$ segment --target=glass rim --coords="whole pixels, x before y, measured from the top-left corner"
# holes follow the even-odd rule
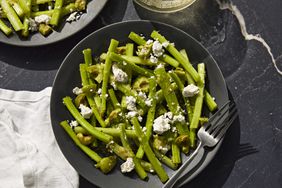
[[[148,5],[146,4],[141,0],[135,0],[133,1],[142,7],[148,10],[159,13],[172,13],[183,10],[184,9],[192,5],[196,0],[191,0],[186,3],[182,5],[171,8],[160,8],[153,6]]]

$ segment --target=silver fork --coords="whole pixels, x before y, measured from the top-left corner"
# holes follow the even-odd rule
[[[198,153],[200,149],[206,146],[209,147],[215,147],[217,144],[225,134],[228,129],[237,116],[238,115],[235,106],[236,105],[232,102],[229,101],[220,108],[209,120],[209,122],[204,125],[199,129],[197,134],[199,141],[198,147],[196,149],[191,155],[181,166],[173,175],[163,187],[164,188],[172,188],[178,180],[179,178],[193,159]]]

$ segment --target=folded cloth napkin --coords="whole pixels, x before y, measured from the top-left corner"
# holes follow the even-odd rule
[[[67,188],[71,187],[74,188],[78,187],[78,175],[65,158],[59,149],[54,136],[51,126],[49,111],[49,107],[51,88],[49,87],[39,92],[15,91],[0,89],[0,188],[20,188],[24,187],[29,188]]]

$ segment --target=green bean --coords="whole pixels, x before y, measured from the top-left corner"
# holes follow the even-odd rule
[[[171,159],[157,150],[158,149],[153,148],[153,150],[157,158],[166,165],[170,168],[174,170],[176,170],[178,165],[177,164],[179,163],[173,163]]]
[[[63,7],[62,6],[62,10],[61,17],[65,16],[75,11],[76,10],[75,5],[74,3],[71,3],[67,5]],[[51,17],[52,17],[52,15],[54,11],[55,10],[43,10],[45,11],[41,11],[31,12],[31,17],[33,18],[37,16],[43,15],[47,15]]]
[[[133,56],[134,52],[134,44],[132,43],[127,43],[126,46],[126,56]],[[131,84],[132,78],[132,70],[130,70],[128,69],[126,73],[127,73],[128,77],[128,84]]]
[[[184,58],[181,54],[173,45],[169,43],[169,44],[166,48],[170,53],[183,67],[193,78],[196,82],[200,81],[200,78],[198,73],[187,59]],[[151,37],[160,41],[161,43],[168,42],[166,38],[158,33],[157,31],[153,31],[151,34]]]
[[[31,0],[18,0],[19,4],[21,7],[25,15],[30,15],[31,5]]]
[[[58,26],[59,21],[60,21],[62,10],[64,0],[55,0],[55,3],[53,12],[52,16],[50,20],[50,24],[54,26]]]
[[[146,40],[145,40],[137,34],[134,32],[130,32],[129,36],[127,36],[137,44],[139,45],[143,45],[146,44]]]
[[[125,55],[121,55],[121,56],[126,62],[130,62],[135,64],[138,65],[152,66],[156,66],[157,65],[156,63],[152,63],[149,59],[145,59],[138,56],[131,56]]]
[[[141,75],[149,77],[154,76],[154,74],[149,70],[136,65],[136,64],[133,63],[124,58],[120,55],[112,52],[112,53],[109,54],[110,58],[113,60],[123,64],[123,62],[126,62],[126,65],[124,65],[133,71],[139,73]]]
[[[11,33],[12,35],[12,29],[10,28],[0,19],[0,28],[2,32],[4,32],[8,37]]]
[[[190,145],[191,148],[195,149],[196,147],[196,140],[197,136],[196,129],[190,129],[189,139]]]
[[[79,67],[80,73],[82,84],[82,86],[86,86],[89,85],[89,81],[87,75],[87,70],[86,72],[87,65],[85,64],[80,64]]]
[[[102,158],[100,162],[95,165],[96,168],[98,168],[105,174],[109,173],[114,167],[116,165],[117,161],[116,156],[108,156],[110,157],[106,157]]]
[[[147,174],[143,168],[140,163],[140,160],[138,159],[134,156],[133,159],[133,161],[135,165],[135,170],[138,175],[141,179],[144,179],[148,177]],[[130,146],[129,142],[125,133],[125,124],[121,124],[120,130],[121,130],[120,140],[121,140],[123,147],[127,148],[132,154],[133,156],[134,154]]]
[[[164,96],[163,91],[161,88],[160,90],[156,92],[156,96],[157,104],[161,103],[164,99]],[[174,83],[173,82],[170,86],[170,88],[173,92],[174,91],[178,88],[176,84]]]
[[[161,59],[165,62],[176,68],[179,66],[179,62],[175,60],[175,59],[170,56],[166,54],[162,56]]]
[[[120,129],[116,128],[106,128],[96,127],[96,129],[102,132],[112,136],[115,137],[120,137],[121,132]],[[125,130],[126,135],[130,138],[137,138],[137,136],[134,130]]]
[[[171,146],[172,152],[172,162],[175,164],[180,164],[181,162],[181,157],[180,150],[178,146],[179,145],[177,145],[174,143],[172,143],[172,148]]]
[[[200,63],[202,64],[198,64],[198,71],[201,79],[202,81],[200,85],[199,83],[199,92],[196,99],[195,104],[194,111],[192,119],[190,126],[190,146],[193,148],[195,148],[196,144],[196,131],[198,127],[199,123],[199,119],[201,115],[202,109],[203,100],[204,96],[204,90],[205,72],[205,67],[204,63]]]
[[[15,31],[19,31],[23,29],[23,25],[19,17],[15,11],[9,4],[7,0],[2,0],[1,2],[1,6],[8,19]]]
[[[52,17],[52,15],[54,11],[55,10],[45,10],[43,11],[35,11],[37,12],[32,11],[30,15],[31,18],[35,18],[37,16],[43,15],[47,15],[51,17]]]
[[[144,134],[141,129],[141,127],[136,116],[131,119],[131,122],[133,125],[137,135],[138,135],[139,138],[141,143],[140,143],[148,159],[149,160],[158,176],[163,183],[167,181],[169,178],[166,172],[159,161],[156,157],[149,144],[149,142]]]
[[[72,115],[83,128],[84,128],[92,135],[96,138],[106,143],[110,142],[113,138],[113,137],[109,135],[99,131],[92,126],[88,121],[83,118],[77,109],[74,105],[71,98],[69,97],[65,97],[64,96],[63,101],[64,104]]]
[[[151,106],[148,111],[147,115],[146,124],[146,136],[148,140],[149,140],[152,134],[152,132],[153,122],[155,118],[156,104],[155,93],[156,95],[156,82],[154,78],[149,78],[149,85],[150,91],[148,97],[148,98],[152,100],[151,105]],[[136,154],[136,157],[142,159],[144,154],[144,151],[142,147],[140,145]]]
[[[217,105],[213,98],[207,90],[205,88],[204,93],[204,101],[207,106],[211,112],[212,112],[217,109]],[[191,74],[186,73],[186,77],[188,81],[189,84],[194,84],[195,86],[195,83],[193,79],[190,75]],[[181,50],[180,52],[187,60],[188,58],[187,54],[185,50]]]
[[[96,125],[95,121],[96,121],[97,120],[102,127],[106,127],[106,125],[99,112],[93,97],[88,95],[87,96],[87,100],[96,119],[96,120],[94,118],[92,114],[91,119],[91,124]],[[89,81],[87,72],[86,71],[87,65],[85,64],[80,64],[80,74],[83,87],[87,86],[89,85]]]
[[[23,9],[22,8],[19,4],[18,2],[14,2],[12,3],[11,4],[12,8],[14,9],[17,15],[21,18],[22,18],[24,14],[25,14]]]
[[[23,29],[21,31],[21,35],[24,37],[28,37],[29,33],[29,19],[26,15],[24,18],[23,25]]]
[[[126,46],[126,55],[129,56],[133,56],[134,52],[134,44],[132,43],[127,43]]]
[[[86,146],[80,143],[80,142],[76,135],[73,131],[69,125],[67,121],[62,121],[60,124],[71,138],[80,149],[92,159],[97,162],[97,163],[101,161],[102,159],[97,153]]]
[[[109,143],[107,147],[110,149],[110,152],[114,152],[115,154],[123,160],[125,161],[126,159],[130,157],[133,158],[134,156],[128,149],[124,147],[119,145],[115,142],[110,142],[112,143]]]
[[[192,129],[196,129],[198,128],[199,120],[200,116],[201,116],[203,100],[204,96],[203,97],[204,93],[205,71],[205,65],[204,63],[200,63],[199,65],[198,63],[198,69],[201,80],[200,84],[198,85],[199,89],[199,93],[198,94],[195,102],[195,106],[193,115],[190,127]]]
[[[181,94],[184,88],[184,86],[180,79],[175,72],[170,71],[169,74],[177,85],[179,89],[180,93],[181,91]],[[182,95],[181,95],[185,103],[186,108],[188,116],[189,123],[190,122],[191,122],[193,114],[193,111],[188,98],[186,98]]]
[[[120,107],[121,106],[120,103],[119,103],[117,98],[115,94],[115,91],[111,88],[110,90],[109,88],[109,92],[108,90],[110,98],[113,105],[115,109]]]
[[[87,67],[92,65],[92,50],[89,48],[85,49],[82,51],[82,52],[84,56],[84,61],[87,66]]]
[[[214,111],[217,109],[217,104],[214,100],[213,98],[207,90],[205,88],[204,93],[204,101],[207,106],[209,109],[209,111],[213,112]]]
[[[156,68],[155,71],[154,71],[157,78],[157,82],[161,88],[163,92],[164,98],[166,99],[167,103],[168,106],[171,112],[176,115],[179,114],[179,105],[177,97],[176,98],[175,92],[171,89],[170,80],[170,79],[167,73],[166,72],[164,67],[159,67],[161,68]]]
[[[109,57],[109,53],[114,52],[119,43],[117,40],[113,39],[111,39],[110,45],[108,49],[108,54],[106,58],[105,64],[103,72],[102,92],[101,100],[102,102],[101,107],[101,111],[102,117],[105,112],[106,110],[106,97],[108,85],[110,72],[112,63],[112,59]]]
[[[50,2],[54,1],[52,0],[32,0],[32,5],[44,4]]]
[[[74,126],[74,131],[77,135],[77,133],[82,133],[84,135],[89,135],[89,131],[88,133],[87,130],[80,126],[76,126],[75,128]]]
[[[166,99],[167,105],[170,110],[173,114],[173,115],[177,115],[181,114],[179,110],[180,110],[180,106],[179,105],[178,100],[175,93],[170,87],[170,79],[163,66],[159,68],[155,69],[155,73],[157,77],[157,81],[163,91],[164,98]],[[179,122],[176,122],[175,125],[180,135],[181,134],[189,135],[189,131],[187,126],[183,123]],[[173,158],[173,162],[178,163],[180,158],[181,160],[179,148],[174,144],[173,143],[172,152]]]
[[[97,107],[94,101],[90,106],[92,110],[94,115],[95,115],[96,119],[99,123],[101,127],[106,127],[107,126],[105,122],[101,116]]]

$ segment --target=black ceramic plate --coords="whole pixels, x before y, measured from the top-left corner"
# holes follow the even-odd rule
[[[174,42],[178,49],[186,49],[192,63],[205,62],[208,76],[207,81],[210,92],[216,99],[217,103],[221,106],[228,101],[228,94],[224,79],[219,68],[214,60],[203,46],[189,35],[182,31],[171,26],[159,23],[147,21],[130,21],[115,24],[105,27],[91,34],[74,47],[72,51],[68,54],[60,68],[55,79],[51,99],[51,117],[53,130],[58,143],[63,153],[72,166],[84,177],[89,181],[100,187],[129,187],[139,188],[149,187],[151,188],[163,186],[156,175],[149,175],[149,181],[141,181],[134,173],[130,175],[123,175],[118,166],[111,174],[105,175],[95,168],[93,161],[82,152],[72,141],[60,126],[60,121],[73,119],[62,103],[62,97],[72,95],[72,89],[76,86],[80,86],[79,65],[83,60],[82,50],[86,48],[91,48],[94,55],[98,55],[107,50],[111,38],[118,39],[122,44],[130,41],[127,37],[131,30],[148,37],[152,30],[157,30],[166,37],[169,41]],[[189,181],[205,168],[215,155],[221,144],[218,144],[214,149],[209,152],[205,158],[201,161],[199,165],[195,166],[195,162],[200,159],[201,152],[195,159],[187,169],[192,175],[186,180]],[[172,170],[165,168],[169,176],[173,174]],[[183,157],[185,161],[186,156]]]
[[[63,21],[51,34],[46,37],[42,36],[39,32],[30,35],[29,37],[25,39],[20,37],[15,33],[9,37],[7,37],[4,33],[0,32],[0,42],[12,45],[21,46],[38,46],[50,44],[67,38],[79,31],[86,26],[97,16],[104,6],[106,4],[107,0],[90,0],[87,5],[87,13],[82,14],[79,20],[78,20],[74,22],[70,23]]]

